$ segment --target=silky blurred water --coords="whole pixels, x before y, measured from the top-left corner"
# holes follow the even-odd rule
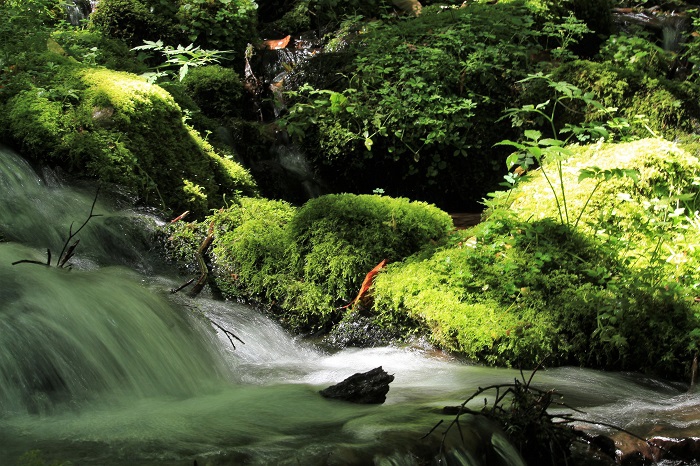
[[[160,264],[147,244],[158,219],[119,207],[109,199],[98,198],[94,217],[78,235],[81,241],[70,269],[54,267],[72,221],[76,229],[87,217],[94,199],[95,186],[71,187],[37,176],[29,165],[6,148],[0,152],[0,299],[0,464],[16,464],[26,452],[39,450],[45,459],[84,465],[186,465],[197,464],[414,465],[438,451],[441,430],[421,441],[439,420],[452,420],[438,411],[445,405],[458,405],[479,387],[510,382],[522,376],[518,371],[470,365],[422,347],[356,349],[328,352],[292,336],[252,307],[202,296],[194,298],[168,292],[184,279]],[[697,429],[700,399],[671,384],[630,374],[619,374],[573,368],[540,370],[533,385],[562,392],[564,402],[586,411],[589,419],[641,430],[664,426],[669,429]],[[384,406],[353,405],[321,398],[317,391],[352,375],[380,366],[395,376]],[[502,436],[479,419],[464,423],[470,441],[450,453],[444,464],[521,464]],[[52,267],[15,261],[29,259],[45,262],[47,247],[54,253]],[[488,461],[476,454],[486,442],[493,453]],[[235,348],[217,325],[236,333]]]

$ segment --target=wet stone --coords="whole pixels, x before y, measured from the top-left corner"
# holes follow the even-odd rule
[[[320,391],[320,393],[323,397],[341,400],[361,404],[381,404],[385,402],[387,394],[389,390],[389,385],[394,379],[395,376],[388,374],[381,366],[364,373],[357,373],[337,384]]]

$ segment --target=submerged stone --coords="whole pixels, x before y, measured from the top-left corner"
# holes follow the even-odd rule
[[[320,394],[324,397],[342,400],[360,404],[382,404],[386,399],[386,395],[389,390],[389,384],[394,380],[394,376],[389,374],[381,366],[364,373],[357,373],[337,384],[320,391]]]

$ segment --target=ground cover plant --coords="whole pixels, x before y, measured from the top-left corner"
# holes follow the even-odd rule
[[[271,310],[279,314],[279,318],[296,330],[316,331],[338,322],[346,311],[342,307],[350,303],[358,292],[366,274],[382,260],[399,261],[418,252],[426,253],[445,241],[452,224],[449,216],[435,207],[422,203],[376,195],[359,195],[345,194],[321,196],[298,209],[282,201],[245,198],[215,213],[200,223],[177,223],[168,227],[168,245],[172,256],[184,263],[192,263],[194,253],[212,224],[215,237],[211,252],[215,264],[214,271],[216,287],[227,297],[250,299],[266,304],[275,304]]]
[[[340,188],[358,192],[368,192],[379,186],[387,193],[434,201],[444,206],[469,205],[497,184],[501,162],[493,144],[512,132],[510,125],[497,122],[507,102],[517,101],[515,82],[541,67],[539,54],[547,43],[548,53],[567,60],[572,53],[566,48],[589,29],[570,15],[541,22],[525,3],[511,2],[492,5],[475,3],[466,8],[424,8],[419,18],[381,22],[364,22],[358,17],[344,25],[345,31],[357,31],[329,42],[329,49],[342,56],[346,66],[329,70],[337,79],[321,83],[322,87],[304,86],[290,94],[290,113],[281,123],[291,135],[303,140],[316,165],[343,183]]]

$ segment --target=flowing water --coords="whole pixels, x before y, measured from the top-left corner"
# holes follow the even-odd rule
[[[348,349],[331,353],[288,335],[275,323],[249,307],[204,296],[194,299],[168,292],[184,279],[166,268],[147,248],[150,233],[159,221],[147,215],[119,209],[119,203],[97,201],[93,217],[77,236],[81,239],[70,269],[54,267],[72,221],[74,231],[86,220],[95,196],[95,187],[67,187],[48,175],[39,178],[27,163],[7,149],[0,149],[0,294],[0,464],[17,464],[26,453],[38,449],[46,460],[69,461],[76,465],[186,465],[197,464],[310,465],[415,465],[437,453],[442,429],[421,440],[439,420],[452,420],[438,411],[444,405],[458,405],[480,386],[510,382],[519,375],[516,371],[468,365],[424,348],[396,348]],[[538,372],[534,385],[564,393],[566,402],[587,411],[590,419],[613,423],[642,433],[660,426],[672,432],[700,430],[699,398],[667,383],[630,374],[614,374],[575,368],[561,368]],[[448,451],[442,464],[483,465],[517,465],[523,462],[501,435],[481,419],[463,425],[467,442]],[[321,398],[317,390],[378,366],[395,375],[386,403],[379,406],[353,405]],[[235,333],[246,344],[233,343],[210,320]],[[20,260],[46,261],[48,247],[53,253],[52,266],[14,262]]]

